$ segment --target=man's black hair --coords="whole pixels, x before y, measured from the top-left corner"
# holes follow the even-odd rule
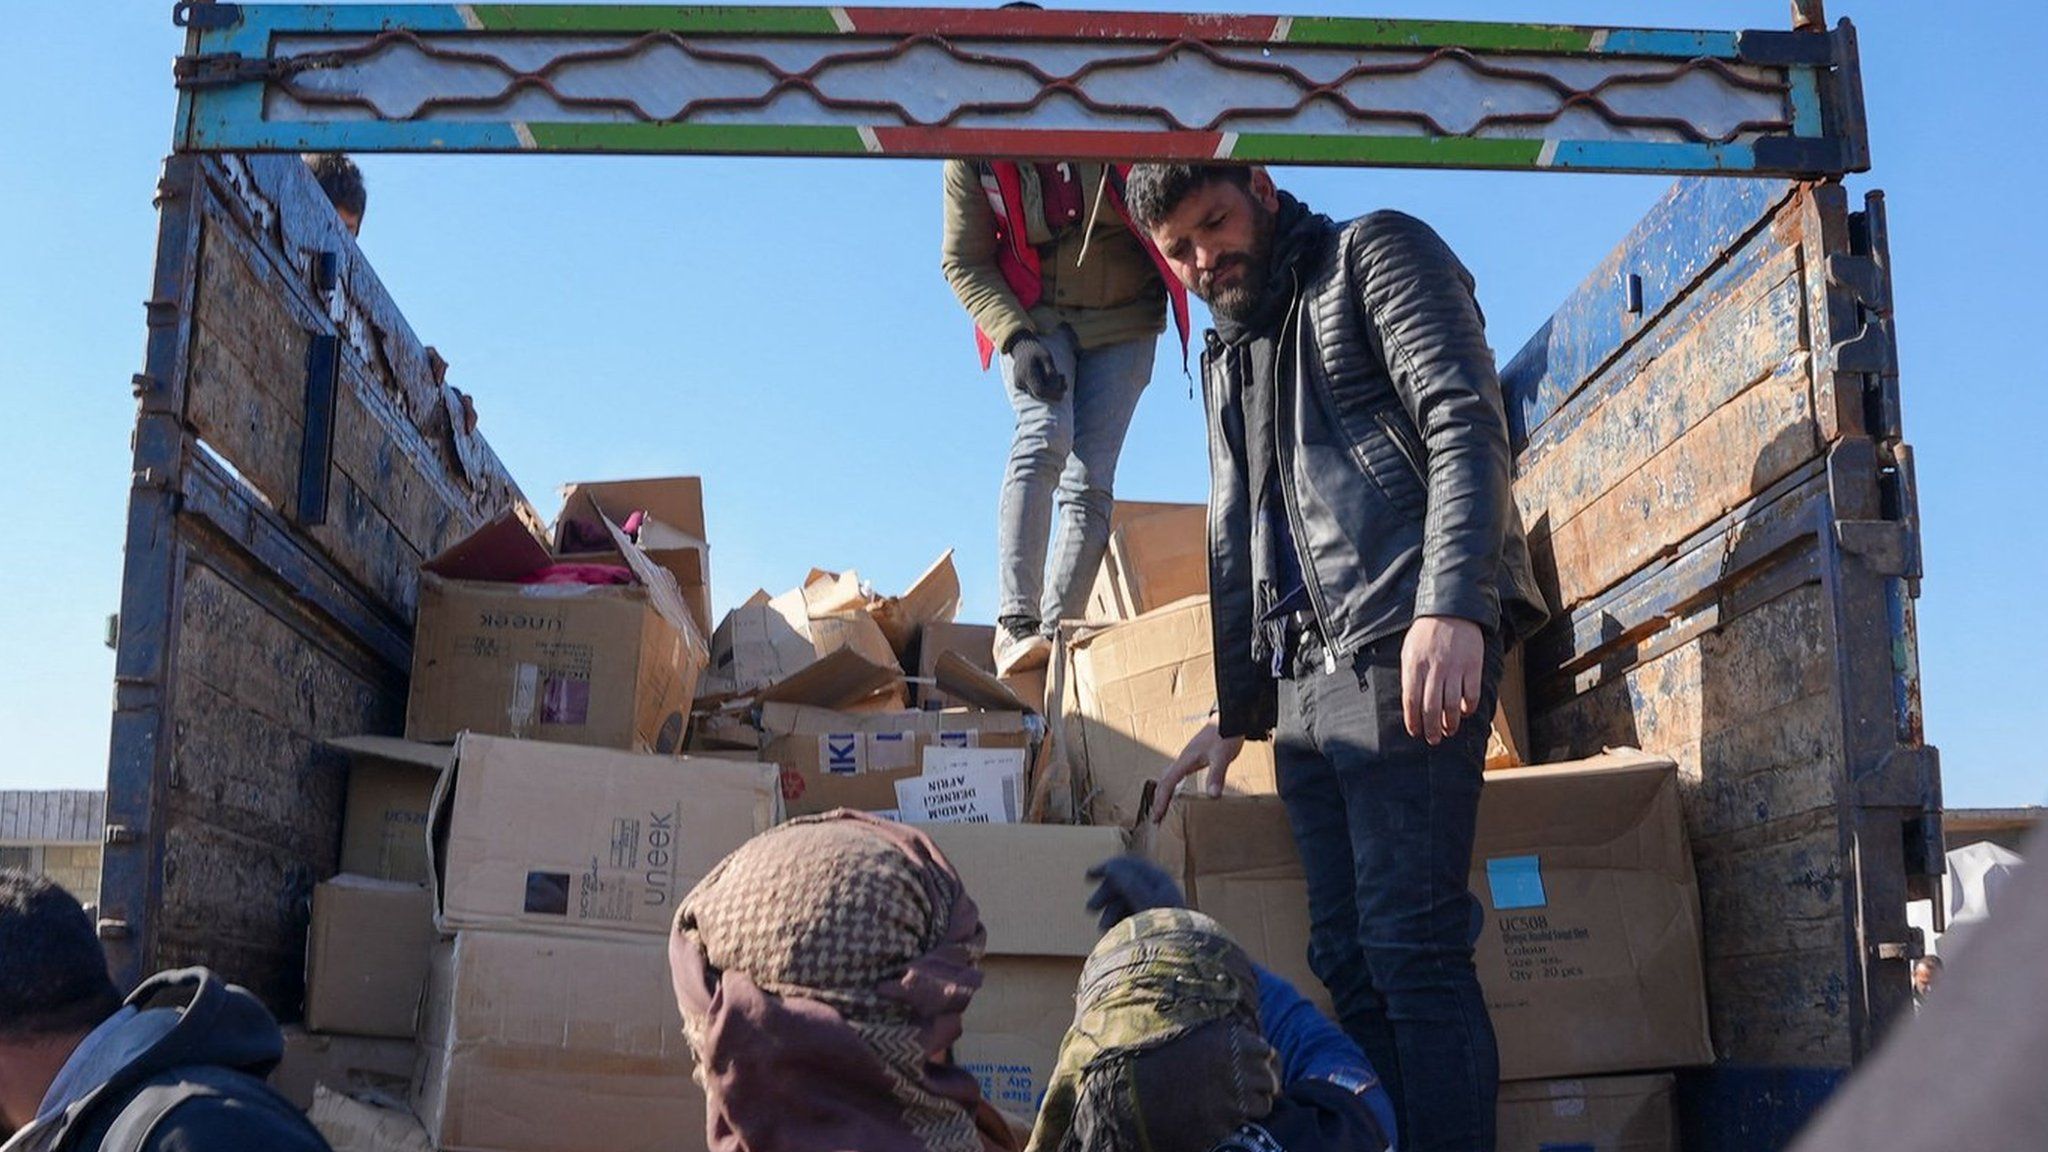
[[[1150,230],[1170,215],[1187,196],[1213,182],[1226,181],[1246,190],[1250,187],[1251,167],[1234,164],[1183,164],[1139,163],[1131,168],[1126,181],[1126,203],[1133,217],[1140,227]]]
[[[359,219],[365,214],[367,201],[367,188],[360,170],[348,156],[340,153],[318,153],[305,156],[305,161],[329,200],[334,207]]]
[[[27,1040],[78,1033],[96,1027],[118,1009],[122,1000],[109,975],[95,927],[74,895],[46,877],[14,869],[0,870],[0,1040]]]

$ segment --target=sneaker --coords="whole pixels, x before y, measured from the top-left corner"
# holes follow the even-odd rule
[[[1044,667],[1049,663],[1052,652],[1051,640],[1033,628],[1016,631],[999,628],[993,648],[993,655],[996,673],[1000,677]]]

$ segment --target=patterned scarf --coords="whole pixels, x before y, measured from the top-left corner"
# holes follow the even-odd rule
[[[1255,973],[1248,957],[1212,918],[1183,908],[1158,908],[1129,917],[1107,933],[1092,952],[1082,973],[1075,1020],[1064,1040],[1027,1152],[1206,1152],[1243,1124],[1267,1116],[1279,1092],[1277,1057],[1260,1031]]]
[[[982,1099],[972,1075],[931,1057],[959,1039],[962,1014],[982,978],[977,968],[987,936],[956,872],[927,838],[915,829],[844,810],[790,822],[752,840],[722,861],[682,902],[670,943],[672,973],[698,1080],[707,1089],[709,1141],[714,1152],[981,1152],[1015,1147],[1006,1127]]]

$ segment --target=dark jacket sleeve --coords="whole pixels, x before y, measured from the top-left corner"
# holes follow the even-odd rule
[[[1352,231],[1350,260],[1367,322],[1366,327],[1421,438],[1426,465],[1427,500],[1422,567],[1413,613],[1463,618],[1493,629],[1500,624],[1498,577],[1509,518],[1511,456],[1499,384],[1470,274],[1440,237],[1421,220],[1385,210],[1362,219]]]
[[[164,1117],[145,1144],[143,1152],[221,1152],[228,1149],[261,1149],[265,1152],[332,1152],[328,1144],[303,1117],[282,1111],[263,1102],[225,1098],[199,1098],[181,1105]]]

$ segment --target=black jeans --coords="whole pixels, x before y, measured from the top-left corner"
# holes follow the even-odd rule
[[[1500,640],[1488,635],[1482,707],[1449,739],[1434,748],[1406,733],[1401,706],[1400,655],[1404,635],[1395,635],[1360,653],[1355,667],[1322,673],[1320,649],[1311,638],[1295,667],[1311,669],[1281,683],[1275,746],[1279,785],[1306,872],[1311,919],[1310,966],[1331,993],[1342,1027],[1363,1049],[1394,1098],[1402,1152],[1494,1152],[1498,1065],[1496,1041],[1472,960],[1481,907],[1467,889],[1486,746],[1501,668]]]

